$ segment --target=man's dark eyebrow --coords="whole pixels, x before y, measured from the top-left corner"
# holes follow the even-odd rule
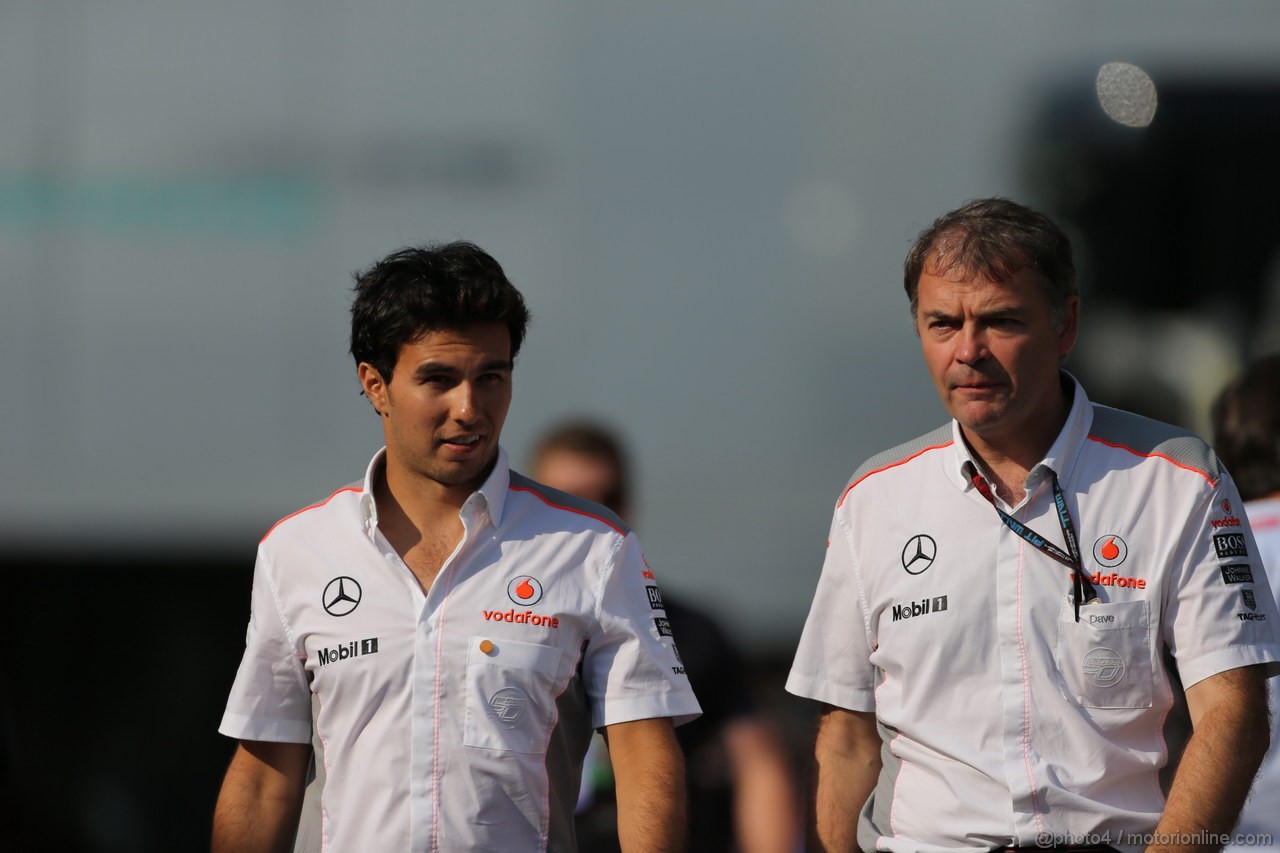
[[[459,373],[455,365],[433,361],[427,361],[417,366],[414,371],[414,375],[420,377],[435,374],[455,375]],[[513,370],[512,362],[508,359],[497,359],[484,363],[479,368],[479,372],[504,371],[509,371]]]
[[[428,361],[420,364],[415,368],[414,373],[417,376],[423,376],[438,373],[451,375],[457,373],[457,369],[448,364],[432,361]]]
[[[987,320],[995,318],[1020,317],[1025,313],[1025,307],[1018,305],[1009,305],[1001,306],[997,305],[990,309],[976,312],[976,316],[982,319]]]
[[[1007,306],[995,306],[991,308],[974,312],[975,316],[982,321],[997,318],[1021,316],[1024,310],[1022,306],[1009,305]],[[920,312],[922,318],[940,320],[953,319],[960,316],[960,312],[950,312],[940,309],[933,309]]]

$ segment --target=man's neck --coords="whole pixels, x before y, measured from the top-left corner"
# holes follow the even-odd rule
[[[1069,416],[1074,389],[1064,376],[1061,394],[1052,396],[1042,415],[1032,423],[1020,425],[1016,428],[984,435],[961,426],[961,432],[971,452],[1000,497],[1013,507],[1025,498],[1025,481],[1031,470],[1042,461],[1058,437]]]
[[[441,532],[457,529],[460,509],[488,476],[496,462],[487,467],[480,480],[461,484],[446,484],[412,472],[388,459],[381,470],[375,474],[374,493],[378,509],[378,526],[397,549],[403,553],[402,544],[409,548],[420,539],[438,537]]]
[[[428,594],[437,575],[462,541],[465,530],[460,514],[461,507],[481,484],[476,483],[454,486],[410,475],[389,464],[375,479],[374,492],[378,510],[378,529],[416,578],[424,594]]]
[[[971,442],[968,442],[973,456],[978,464],[979,472],[989,483],[996,494],[1010,507],[1015,506],[1025,498],[1025,484],[1030,468],[1017,462],[1006,459],[991,460],[978,451]]]

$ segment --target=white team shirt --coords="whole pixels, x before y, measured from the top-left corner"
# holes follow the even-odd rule
[[[787,685],[788,691],[850,710],[875,712],[885,745],[880,780],[858,826],[861,846],[896,851],[988,850],[1000,845],[1033,846],[1047,834],[1062,843],[1100,842],[1137,850],[1122,834],[1151,832],[1161,814],[1172,767],[1189,731],[1182,689],[1224,669],[1280,660],[1273,630],[1277,616],[1236,489],[1202,440],[1167,425],[1090,403],[1077,383],[1069,416],[1053,446],[1027,478],[1025,500],[1004,510],[1065,551],[1066,546],[1052,497],[1052,472],[1059,478],[1082,551],[1082,561],[1102,601],[1083,606],[1078,624],[1071,601],[1071,572],[1011,531],[963,472],[971,457],[956,423],[874,458],[857,471],[834,512],[825,564]]]
[[[1232,853],[1255,853],[1260,849],[1280,846],[1280,775],[1280,678],[1273,678],[1267,681],[1272,718],[1271,746],[1255,780],[1252,790],[1233,835],[1240,843],[1226,846],[1223,850]],[[1267,568],[1273,597],[1280,602],[1280,497],[1251,501],[1245,504],[1245,510],[1257,543],[1260,562]],[[1257,836],[1270,835],[1268,842],[1257,841]]]
[[[461,509],[465,536],[426,594],[378,529],[372,485],[383,463],[383,451],[373,458],[363,483],[350,486],[276,524],[259,545],[246,650],[219,731],[237,739],[311,743],[313,692],[317,699],[316,734],[324,746],[323,849],[331,851],[572,850],[572,819],[582,761],[592,729],[638,719],[673,716],[677,725],[700,714],[675,648],[659,592],[635,536],[608,510],[533,482],[511,471],[503,450],[492,473]]]

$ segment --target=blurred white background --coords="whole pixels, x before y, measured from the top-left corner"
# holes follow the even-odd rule
[[[901,288],[901,260],[914,235],[936,216],[973,197],[1000,194],[1061,211],[1088,189],[1089,176],[1054,167],[1053,151],[1097,137],[1130,147],[1161,127],[1163,100],[1149,129],[1110,123],[1093,93],[1101,66],[1131,62],[1162,83],[1241,81],[1275,89],[1280,78],[1280,6],[1270,0],[863,2],[704,0],[637,4],[258,0],[197,4],[13,0],[0,5],[0,347],[3,362],[0,545],[91,554],[164,546],[179,571],[187,553],[252,545],[272,521],[360,476],[381,432],[358,391],[346,346],[349,273],[405,244],[465,237],[491,251],[526,295],[534,315],[505,442],[520,468],[537,433],[564,415],[592,415],[621,428],[640,476],[636,524],[663,585],[695,595],[751,645],[783,647],[797,635],[819,571],[832,501],[862,458],[939,425],[945,416],[921,367]],[[1179,314],[1199,348],[1188,399],[1203,400],[1253,343]],[[1125,341],[1125,364],[1161,357],[1130,321],[1106,341]],[[1085,338],[1079,358],[1105,372],[1110,350]],[[1132,250],[1156,255],[1182,249],[1144,244]]]

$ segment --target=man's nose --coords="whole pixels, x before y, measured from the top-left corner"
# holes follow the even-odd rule
[[[960,330],[956,343],[956,360],[968,364],[983,360],[988,354],[985,333],[972,324],[965,324]]]
[[[469,382],[460,382],[453,390],[451,402],[451,415],[455,421],[466,424],[473,423],[477,417],[476,398],[475,387]]]

